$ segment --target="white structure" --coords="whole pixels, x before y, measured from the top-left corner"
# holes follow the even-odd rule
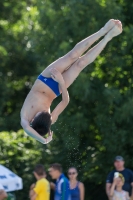
[[[7,192],[9,192],[17,190],[21,190],[23,187],[22,179],[7,168],[1,165],[0,166],[0,184],[5,188],[3,189]]]

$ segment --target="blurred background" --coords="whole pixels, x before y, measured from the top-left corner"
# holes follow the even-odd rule
[[[126,167],[133,169],[133,102],[133,0],[58,0],[54,1],[50,0],[30,0],[24,1],[8,0],[4,0],[0,2],[0,164],[9,168],[23,179],[24,188],[16,193],[17,200],[27,200],[30,185],[35,181],[32,172],[36,163],[42,163],[47,169],[51,163],[56,162],[61,163],[65,173],[70,166],[78,167],[79,174],[79,180],[85,183],[86,193],[86,199],[91,200],[98,199],[103,200],[107,199],[105,192],[105,182],[107,174],[113,167],[113,158],[117,155],[122,155],[126,161]],[[43,145],[27,136],[20,127],[20,111],[24,100],[32,85],[43,69],[56,59],[62,56],[74,47],[76,43],[93,33],[99,30],[111,18],[122,20],[123,26],[123,33],[111,41],[97,59],[83,71],[74,83],[69,89],[70,97],[70,102],[67,108],[59,118],[58,122],[52,127],[54,134],[54,139],[49,145]],[[54,101],[51,111],[57,105],[61,97]]]

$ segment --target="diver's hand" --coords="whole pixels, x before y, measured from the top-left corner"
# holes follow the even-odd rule
[[[60,84],[64,84],[64,80],[62,75],[58,70],[54,68],[55,69],[52,69],[50,70],[52,79],[59,83]]]
[[[45,140],[45,144],[48,144],[51,140],[52,142],[53,132],[54,131],[51,131],[50,130],[49,135]]]

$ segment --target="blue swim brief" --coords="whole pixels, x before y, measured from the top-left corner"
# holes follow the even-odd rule
[[[56,95],[57,96],[61,95],[60,94],[59,87],[59,83],[55,81],[50,77],[45,77],[41,75],[43,74],[40,74],[37,79],[41,80],[41,81],[47,85]]]

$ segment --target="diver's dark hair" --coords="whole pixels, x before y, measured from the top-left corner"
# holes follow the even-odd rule
[[[47,112],[42,112],[36,117],[35,117],[32,123],[32,128],[36,131],[42,136],[46,135],[50,130],[52,120],[51,122],[51,115]]]

